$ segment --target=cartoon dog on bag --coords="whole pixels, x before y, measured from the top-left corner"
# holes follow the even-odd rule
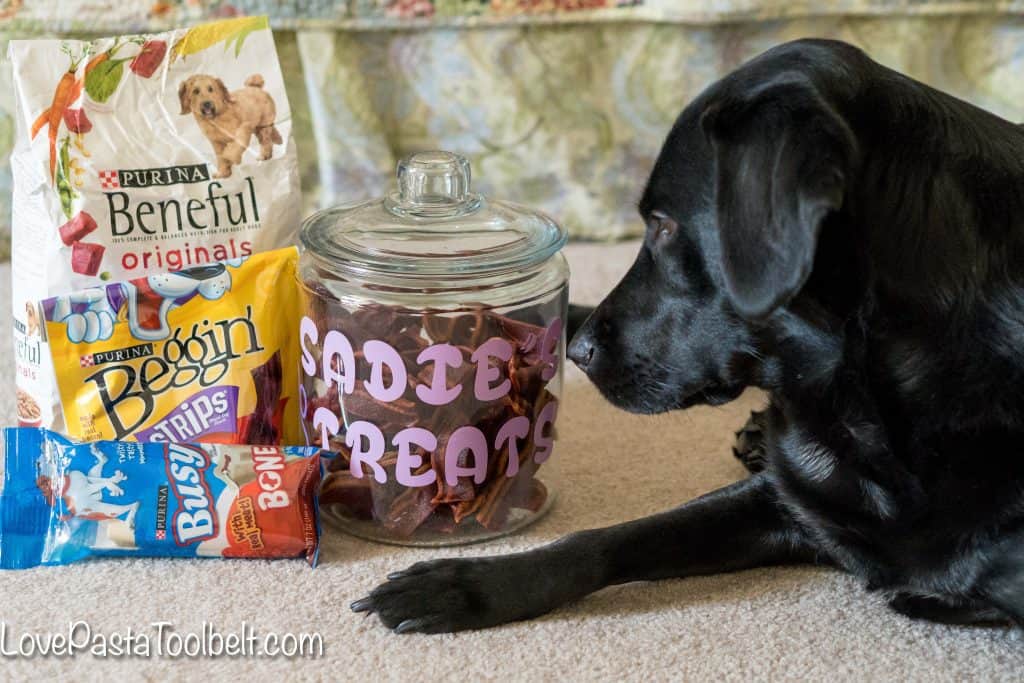
[[[134,529],[135,519],[140,503],[122,504],[108,503],[103,500],[104,491],[113,498],[125,495],[119,484],[127,479],[121,470],[116,470],[111,477],[103,477],[102,470],[107,460],[98,450],[92,449],[97,463],[86,473],[70,468],[61,480],[55,481],[45,475],[38,475],[36,484],[49,504],[54,507],[59,501],[63,503],[64,511],[61,515],[61,520],[75,518],[96,521],[121,520],[129,529]]]
[[[168,322],[168,313],[198,296],[208,300],[219,300],[231,287],[231,275],[227,266],[238,267],[245,261],[243,257],[169,273],[163,273],[104,287],[87,289],[54,299],[54,303],[46,316],[49,321],[65,323],[68,340],[76,344],[108,340],[112,336],[116,321],[126,320],[133,338],[143,341],[158,341],[169,337],[171,332]]]
[[[275,126],[276,106],[272,97],[263,90],[264,80],[260,74],[253,74],[245,80],[244,87],[230,93],[220,78],[208,75],[197,74],[180,83],[178,91],[182,115],[192,114],[201,130],[210,142],[216,155],[217,171],[214,177],[225,178],[231,175],[232,167],[241,163],[242,157],[254,134],[260,143],[260,160],[268,160],[272,157],[274,144],[283,144],[283,138]]]

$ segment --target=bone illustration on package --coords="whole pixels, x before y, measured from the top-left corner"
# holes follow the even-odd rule
[[[46,319],[66,325],[68,340],[73,343],[104,341],[112,336],[122,301],[125,307],[128,328],[135,339],[146,341],[157,341],[169,337],[171,332],[167,319],[170,311],[182,305],[197,295],[211,302],[220,299],[231,287],[230,267],[239,269],[245,261],[243,257],[177,272],[154,274],[136,282],[128,281],[105,287],[89,289],[52,299],[52,310]]]
[[[81,40],[11,40],[9,50],[16,107],[14,145],[11,157],[13,182],[12,249],[14,328],[19,424],[65,429],[47,338],[35,310],[40,300],[99,288],[110,282],[136,281],[147,276],[215,262],[230,263],[253,254],[293,245],[300,216],[298,172],[290,109],[267,18],[258,16],[235,18],[157,34]],[[84,336],[109,333],[110,311],[98,299],[94,312],[72,318]],[[157,340],[162,332],[143,321],[143,326]],[[68,300],[76,308],[84,302]]]
[[[281,558],[304,557],[313,565],[317,558],[319,533],[316,494],[322,475],[321,450],[307,447],[155,443],[147,444],[112,441],[78,443],[41,428],[6,428],[3,434],[5,476],[0,505],[0,568],[14,569],[46,564],[63,564],[91,557],[123,557],[132,556]]]

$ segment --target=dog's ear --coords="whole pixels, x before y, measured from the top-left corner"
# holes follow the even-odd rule
[[[783,74],[770,82],[721,96],[705,110],[700,123],[714,151],[717,223],[722,247],[722,263],[728,294],[738,313],[749,319],[761,319],[789,301],[802,287],[812,270],[819,231],[826,216],[841,208],[857,145],[848,126],[820,95],[811,82],[802,74]]]
[[[191,97],[189,91],[189,84],[191,79],[186,79],[180,83],[178,90],[178,95],[181,107],[180,115],[183,115],[191,113]]]
[[[221,79],[217,78],[216,82],[222,96],[224,102],[231,104],[235,103],[235,99],[231,95],[229,91]]]

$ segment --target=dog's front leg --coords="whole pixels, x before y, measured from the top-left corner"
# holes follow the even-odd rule
[[[218,155],[218,173],[216,177],[225,178],[231,175],[233,167],[241,164],[243,156],[254,132],[254,127],[246,125],[239,128],[231,139],[225,143]]]
[[[773,500],[764,478],[755,476],[697,499],[675,510],[616,526],[576,533],[545,547],[513,555],[422,562],[388,576],[388,581],[351,606],[357,612],[376,612],[384,624],[398,632],[443,632],[482,628],[534,617],[607,586],[634,581],[726,572],[762,565],[813,561],[814,555]]]
[[[998,547],[990,549],[985,553],[990,556],[987,562],[989,566],[979,583],[978,592],[993,606],[1019,626],[1024,628],[1024,533],[1006,534]]]
[[[211,145],[213,149],[217,165],[217,170],[213,177],[216,178],[225,178],[230,176],[231,172],[231,162],[224,158],[224,152],[226,144],[223,142],[211,140]]]

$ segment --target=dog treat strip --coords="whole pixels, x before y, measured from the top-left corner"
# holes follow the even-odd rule
[[[78,443],[43,428],[6,428],[3,433],[5,476],[0,502],[0,569],[18,569],[41,565],[60,565],[92,557],[136,557],[305,558],[312,566],[317,560],[319,533],[316,494],[322,475],[321,451],[315,448],[241,445],[108,442]]]

